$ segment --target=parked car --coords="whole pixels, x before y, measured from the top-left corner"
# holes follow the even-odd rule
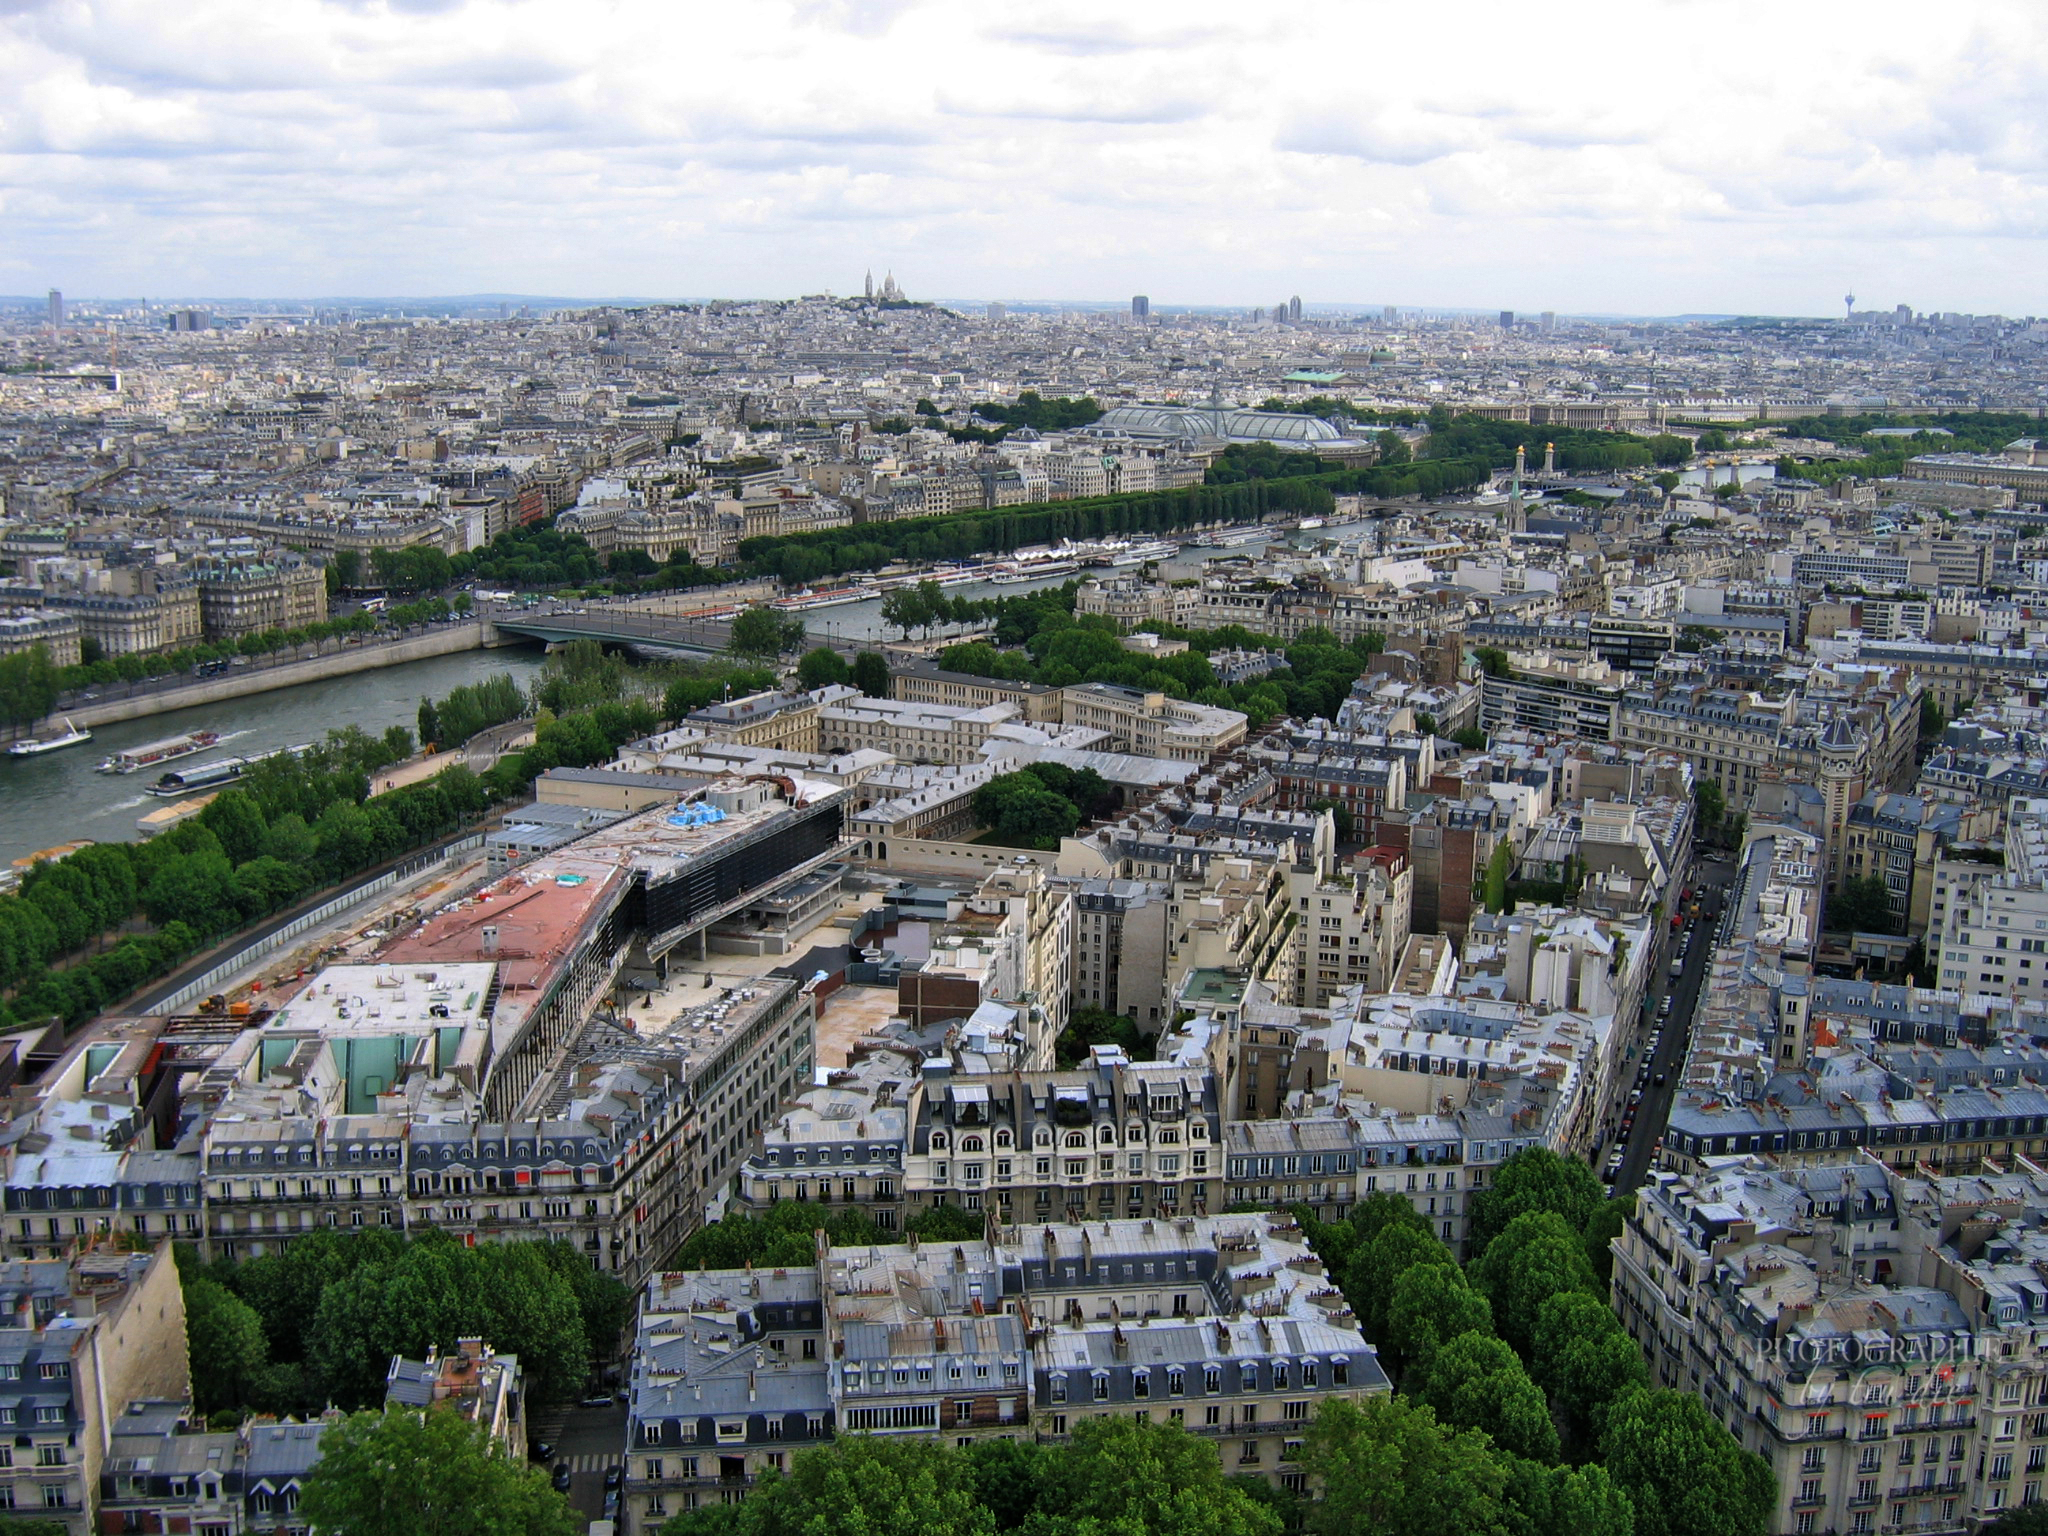
[[[611,1406],[613,1399],[609,1391],[588,1396],[581,1400],[581,1406],[585,1408],[599,1408]]]
[[[606,1490],[619,1488],[623,1478],[623,1468],[616,1463],[605,1468],[603,1485]]]
[[[558,1491],[569,1491],[572,1481],[572,1471],[570,1462],[565,1459],[556,1462],[552,1474],[552,1486]]]
[[[551,1443],[543,1441],[533,1442],[530,1448],[530,1458],[535,1461],[543,1463],[549,1462],[553,1457],[554,1448]]]

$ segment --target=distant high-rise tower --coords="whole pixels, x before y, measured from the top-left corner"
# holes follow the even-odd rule
[[[53,288],[48,291],[47,300],[47,313],[48,323],[54,327],[61,327],[64,323],[64,303],[62,294],[58,289]]]
[[[868,269],[865,275],[864,288],[864,298],[871,301],[874,297],[874,288],[871,269]]]
[[[1555,330],[1556,316],[1554,312],[1544,311],[1540,316],[1540,327],[1545,333]]]
[[[1291,321],[1299,321],[1302,316],[1302,299],[1297,295],[1290,298],[1288,305],[1288,316]]]
[[[1515,324],[1515,312],[1507,309],[1499,313],[1499,325],[1504,330],[1512,330]]]
[[[1382,315],[1383,323],[1392,324],[1398,322],[1398,307],[1391,305],[1383,306]]]
[[[1289,319],[1289,307],[1286,300],[1276,303],[1272,311],[1272,318],[1279,323],[1287,323]]]
[[[1844,301],[1846,312],[1845,318],[1853,318],[1854,311],[1855,297],[1853,294],[1845,295]]]
[[[1141,320],[1149,318],[1149,297],[1141,294],[1133,296],[1130,302],[1130,313],[1132,318]]]
[[[1003,303],[991,301],[987,306],[987,319],[992,322],[999,322],[1005,320],[1007,312],[1006,307]]]
[[[1255,322],[1263,322],[1266,318],[1266,311],[1261,307],[1255,307],[1251,312],[1251,319]]]

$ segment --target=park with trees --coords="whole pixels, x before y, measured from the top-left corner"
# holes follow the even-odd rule
[[[566,1401],[583,1391],[595,1365],[614,1357],[632,1310],[632,1291],[568,1242],[527,1240],[475,1245],[432,1230],[407,1237],[387,1229],[316,1229],[259,1258],[202,1263],[190,1248],[179,1248],[195,1404],[201,1412],[231,1423],[248,1413],[306,1414],[330,1404],[346,1409],[374,1408],[384,1400],[387,1367],[394,1354],[422,1359],[429,1346],[452,1352],[461,1337],[480,1337],[502,1352],[518,1355],[528,1390],[539,1403]]]

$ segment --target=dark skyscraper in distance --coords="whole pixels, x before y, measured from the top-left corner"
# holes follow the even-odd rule
[[[1130,311],[1132,318],[1144,320],[1149,317],[1149,297],[1141,294],[1133,296],[1130,302]]]
[[[1499,315],[1499,325],[1504,330],[1511,330],[1515,323],[1515,312],[1508,310],[1502,310]]]
[[[58,289],[53,288],[48,291],[47,300],[47,322],[54,327],[62,326],[64,322],[64,303],[62,294]]]
[[[1299,321],[1302,316],[1302,299],[1297,295],[1291,297],[1288,303],[1288,318],[1293,321]]]

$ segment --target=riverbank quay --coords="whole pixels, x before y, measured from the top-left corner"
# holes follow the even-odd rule
[[[499,633],[495,625],[479,620],[430,626],[388,641],[344,644],[318,654],[264,665],[232,666],[206,677],[182,679],[170,686],[113,685],[61,700],[48,719],[60,718],[91,728],[464,651],[524,643],[522,636]],[[41,723],[20,729],[15,735],[31,735]]]

